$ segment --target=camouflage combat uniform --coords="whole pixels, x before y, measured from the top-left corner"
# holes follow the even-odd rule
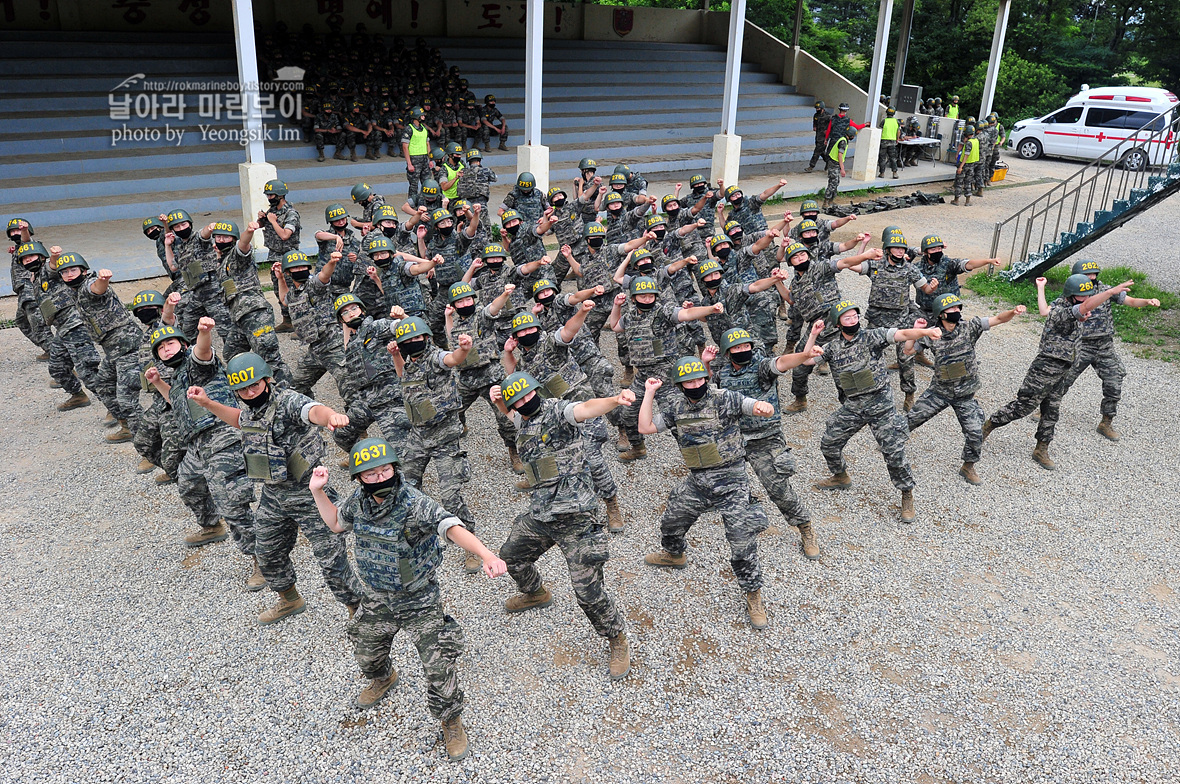
[[[250,350],[262,357],[271,367],[277,382],[284,383],[289,381],[290,373],[281,354],[275,328],[273,311],[262,290],[252,252],[242,253],[236,243],[221,259],[221,286],[227,308],[234,321],[245,336]]]
[[[457,194],[460,199],[464,199],[473,204],[482,204],[486,209],[490,195],[490,185],[496,182],[496,175],[494,171],[481,165],[473,165],[469,163],[461,172],[457,186]],[[482,215],[486,216],[488,212],[485,208]]]
[[[200,318],[205,316],[215,319],[217,332],[223,340],[225,356],[231,357],[249,350],[249,342],[233,319],[223,298],[221,283],[220,261],[212,241],[204,239],[195,231],[188,239],[175,238],[172,246],[173,254],[183,280],[182,308],[178,314],[180,329],[191,342],[195,342]]]
[[[96,384],[113,392],[116,408],[114,414],[133,434],[137,426],[140,413],[139,399],[140,384],[138,362],[138,350],[142,337],[142,329],[111,287],[101,294],[94,293],[91,288],[98,278],[88,271],[83,277],[83,282],[76,288],[78,311],[90,331],[92,339],[102,348],[104,356],[98,369]]]
[[[500,438],[507,447],[515,446],[515,432],[510,421],[491,401],[488,394],[491,386],[499,384],[503,375],[502,368],[498,360],[501,346],[499,339],[497,319],[487,312],[487,307],[476,301],[476,312],[466,318],[456,310],[452,318],[451,335],[456,336],[466,334],[472,338],[473,345],[463,363],[458,366],[458,389],[462,404],[460,411],[461,422],[466,425],[466,411],[479,399],[491,406]]]
[[[915,262],[919,273],[928,281],[938,279],[938,286],[934,292],[927,294],[920,289],[915,291],[915,305],[929,324],[933,325],[937,323],[936,304],[941,298],[949,294],[959,295],[961,290],[958,276],[967,272],[967,259],[952,258],[942,255],[937,262],[931,262],[927,254],[922,254]]]
[[[886,257],[879,260],[869,259],[862,263],[862,274],[870,277],[870,288],[866,318],[870,327],[905,329],[912,328],[914,320],[914,306],[910,299],[910,289],[926,285],[927,280],[913,263],[908,262],[894,263],[889,259],[887,250]],[[908,395],[916,392],[916,385],[913,355],[906,354],[899,342],[896,346],[901,391]]]
[[[132,444],[141,456],[160,468],[170,477],[176,477],[176,472],[183,456],[176,419],[172,414],[169,401],[148,383],[144,374],[150,367],[155,367],[165,383],[171,384],[174,370],[156,360],[151,351],[151,336],[156,329],[167,326],[162,319],[158,319],[149,325],[143,335],[137,355],[142,392],[148,395],[148,405],[142,407],[138,425],[133,436]],[[203,508],[212,509],[212,500],[206,494]],[[201,514],[197,519],[206,519]]]
[[[985,417],[982,408],[974,396],[981,386],[975,344],[991,324],[987,317],[977,317],[967,321],[961,322],[948,332],[943,325],[941,339],[921,338],[915,345],[932,351],[934,362],[933,376],[929,387],[920,395],[907,416],[909,431],[913,431],[948,407],[953,408],[965,438],[962,459],[965,464],[978,462],[983,441],[982,430]]]
[[[1106,301],[1091,311],[1087,320],[1082,323],[1081,336],[1077,349],[1077,356],[1062,383],[1062,395],[1066,394],[1077,379],[1091,365],[1101,380],[1103,394],[1100,411],[1103,416],[1114,417],[1117,413],[1117,407],[1122,395],[1122,386],[1126,371],[1114,347],[1113,304],[1123,304],[1127,296],[1125,292]],[[1093,293],[1098,294],[1111,288],[1106,284],[1096,281]]]
[[[16,325],[28,340],[45,352],[49,352],[53,337],[53,333],[45,323],[39,311],[33,289],[35,288],[34,273],[23,265],[14,252],[10,270],[12,289],[17,298],[17,308],[15,318]]]
[[[503,206],[508,209],[515,209],[520,215],[523,227],[535,227],[545,209],[544,197],[540,190],[535,187],[530,189],[526,192],[515,185],[512,190],[504,197]]]
[[[271,267],[276,261],[281,262],[288,251],[299,249],[301,224],[299,213],[285,200],[279,209],[267,209],[268,215],[273,213],[279,226],[293,232],[287,240],[280,239],[269,218],[261,222],[263,231],[264,243],[268,250],[267,264]],[[277,293],[279,289],[277,276],[272,269],[270,273],[273,291]],[[279,304],[283,319],[289,321],[289,312],[285,304]]]
[[[315,118],[313,128],[322,129],[314,132],[313,141],[318,153],[322,155],[327,144],[335,145],[336,156],[340,156],[346,143],[346,136],[340,115],[334,112],[330,114],[321,111]]]
[[[668,350],[674,348],[672,339],[681,309],[676,303],[661,295],[650,310],[644,311],[637,308],[632,297],[623,305],[620,321],[623,327],[622,335],[627,344],[631,363],[636,369],[630,389],[636,396],[636,405],[621,408],[620,419],[632,448],[644,445],[644,437],[638,430],[638,402],[642,399],[647,378],[660,378],[665,384],[656,392],[656,403],[662,405],[676,391],[671,389],[673,357]]]
[[[480,110],[480,125],[477,135],[477,145],[487,151],[490,146],[490,138],[493,131],[484,124],[485,120],[494,126],[500,126],[504,118],[498,107],[485,104]],[[506,147],[509,137],[507,133],[501,134],[497,133],[500,147]]]
[[[63,389],[73,395],[81,391],[81,384],[93,392],[111,415],[115,416],[118,409],[114,389],[103,385],[99,380],[98,373],[102,360],[77,307],[74,293],[46,261],[33,280],[38,309],[45,323],[55,331],[55,339],[49,350],[49,375],[63,385]]]
[[[811,326],[818,320],[825,319],[825,328],[817,337],[815,345],[825,346],[837,336],[838,326],[827,322],[831,306],[841,300],[841,294],[836,278],[838,270],[836,258],[817,260],[813,258],[808,268],[801,275],[796,269],[790,288],[793,301],[801,317],[804,328],[795,349],[796,353],[803,350]],[[791,393],[797,398],[805,397],[808,392],[808,380],[815,367],[811,365],[804,364],[792,369]]]
[[[355,387],[345,368],[342,330],[337,323],[332,309],[333,301],[326,286],[315,273],[300,287],[295,287],[287,272],[288,281],[287,303],[297,335],[305,343],[306,351],[295,363],[291,371],[291,387],[307,397],[312,397],[311,391],[316,382],[326,373],[331,374],[346,405],[351,405],[355,396]]]

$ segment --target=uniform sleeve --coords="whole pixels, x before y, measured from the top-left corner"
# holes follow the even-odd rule
[[[662,411],[653,411],[652,423],[657,433],[662,433],[671,429],[675,424],[675,417],[671,415],[665,415]]]
[[[914,264],[907,264],[907,275],[912,285],[919,287],[927,285],[927,279]]]
[[[449,542],[446,533],[450,528],[463,525],[461,520],[453,515],[433,499],[423,493],[417,492],[414,496],[411,506],[411,516],[420,534],[436,533],[443,543]]]
[[[873,271],[875,271],[877,260],[873,259],[869,259],[861,263],[861,274],[865,276],[871,275]]]
[[[1120,305],[1125,304],[1128,295],[1126,291],[1120,292],[1117,296],[1113,297],[1110,301]]]
[[[347,531],[352,530],[355,518],[359,505],[361,497],[361,491],[358,487],[338,506],[337,513],[338,524]]]

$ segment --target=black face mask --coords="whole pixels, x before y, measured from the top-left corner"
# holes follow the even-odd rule
[[[343,323],[347,326],[355,331],[360,328],[364,322],[365,316],[363,314]]]
[[[382,500],[391,495],[401,482],[396,470],[393,475],[387,479],[377,482],[369,483],[361,482],[362,493],[371,497],[377,500]]]
[[[293,281],[300,284],[305,283],[309,280],[311,273],[310,269],[300,270],[292,271],[289,273]]]
[[[707,191],[707,186],[702,185],[692,187],[692,194],[698,198],[704,196]]]
[[[952,324],[958,324],[961,320],[962,316],[962,312],[946,312],[941,315],[941,318],[945,321]]]
[[[34,272],[39,271],[43,265],[43,260],[39,257],[31,257],[30,260],[22,262],[25,269]]]
[[[504,265],[504,261],[501,259],[494,261],[487,261],[486,264],[487,268],[494,274],[498,274],[502,269]]]
[[[348,228],[348,223],[345,221],[344,225],[338,226],[334,224],[329,224],[329,229],[334,232],[340,234],[345,234]]]
[[[645,276],[649,276],[652,271],[654,266],[651,262],[636,265],[636,269],[639,274]]]
[[[943,251],[932,251],[927,254],[928,259],[931,264],[935,264],[939,263],[943,255]]]
[[[237,243],[232,240],[228,242],[215,242],[214,244],[219,253],[225,254]]]
[[[718,290],[721,284],[721,279],[719,278],[715,280],[707,280],[703,282],[707,290],[711,292],[714,292]]]
[[[556,199],[551,202],[551,206],[555,209],[559,209],[566,203],[566,199]]]
[[[504,231],[511,236],[515,236],[518,232],[520,228],[520,223],[510,227],[504,227]]]
[[[612,217],[618,217],[622,212],[622,207],[607,207],[608,214]]]
[[[649,311],[655,307],[655,302],[645,303],[635,300],[634,303],[636,308],[640,311],[644,312]]]
[[[381,231],[384,236],[388,238],[393,238],[398,233],[399,227],[396,225],[389,227],[389,226],[381,228]]]
[[[679,207],[675,208],[669,208],[665,211],[671,218],[675,218],[680,211]]]
[[[167,367],[172,368],[179,367],[185,360],[188,354],[188,349],[183,348],[168,359],[160,359],[161,363]]]
[[[807,271],[811,263],[810,259],[806,259],[798,264],[793,264],[793,268],[797,274],[801,274]]]
[[[906,256],[904,253],[900,256],[896,256],[891,252],[887,254],[887,258],[890,263],[894,265],[898,265],[903,264],[906,260]]]
[[[268,197],[268,203],[272,209],[277,207],[281,201],[281,197],[274,196],[272,197]]]
[[[538,394],[534,394],[534,396],[527,401],[523,402],[515,408],[515,411],[525,417],[530,417],[536,414],[541,407],[541,398]]]
[[[806,237],[801,237],[800,240],[804,245],[809,247],[813,246],[818,243],[819,239],[817,234],[816,236]]]
[[[69,287],[74,288],[79,288],[85,280],[85,275],[81,274],[69,281],[64,281]]]
[[[177,230],[174,232],[176,236],[182,239],[188,239],[192,233],[192,228],[191,226],[182,230]]]
[[[378,267],[384,269],[388,268],[390,265],[392,260],[392,256],[387,255],[384,257],[379,259],[375,258],[372,258],[373,263]]]
[[[653,232],[657,240],[662,240],[666,236],[667,230],[662,228],[658,229],[654,229]]]
[[[454,225],[450,226],[444,226],[436,227],[436,231],[443,237],[448,237],[452,234],[454,230]]]
[[[270,400],[271,396],[271,389],[268,384],[262,392],[251,399],[239,398],[250,408],[256,410],[266,407]]]
[[[708,388],[708,384],[706,383],[694,388],[682,387],[683,394],[691,400],[696,401],[700,400],[707,394]]]
[[[162,230],[158,228],[155,228],[145,232],[145,236],[151,240],[155,241],[159,238],[162,233]]]
[[[860,326],[860,321],[851,326],[840,325],[840,330],[846,335],[850,337],[855,336],[859,332]]]
[[[604,237],[591,237],[587,239],[587,243],[589,247],[597,249],[602,247],[604,243],[605,239]]]
[[[717,257],[723,260],[727,260],[732,252],[732,248],[721,248],[715,250],[714,253]]]
[[[752,349],[741,350],[743,351],[730,350],[729,357],[733,363],[740,366],[744,366],[748,364],[752,361],[753,355]]]
[[[731,200],[731,204],[734,209],[738,209],[743,205],[744,201],[744,195],[743,197],[739,197]]]
[[[742,232],[738,231],[728,235],[731,240],[736,244],[740,244],[740,242],[744,236]]]
[[[801,215],[803,220],[809,220],[816,221],[818,224],[819,217],[818,213],[805,213]]]
[[[135,315],[143,324],[148,325],[154,323],[160,316],[162,309],[154,307],[146,307],[135,310]]]
[[[420,356],[427,350],[428,340],[425,338],[409,340],[401,344],[401,352],[409,356],[414,357]]]
[[[531,347],[537,344],[541,336],[540,330],[527,334],[521,334],[516,337],[519,344],[525,347]]]
[[[476,306],[474,303],[469,305],[460,307],[456,307],[456,312],[463,317],[470,317],[476,312]]]
[[[542,299],[536,299],[536,302],[546,309],[551,306],[555,298],[554,296],[550,296]]]

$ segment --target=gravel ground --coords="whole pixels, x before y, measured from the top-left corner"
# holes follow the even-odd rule
[[[64,413],[20,332],[0,330],[0,396],[13,402],[0,452],[0,514],[0,599],[6,608],[0,628],[0,736],[7,763],[0,778],[15,781],[290,781],[679,782],[756,781],[877,782],[1174,781],[1180,772],[1180,616],[1175,483],[1180,420],[1155,402],[1174,399],[1176,368],[1123,353],[1128,371],[1116,445],[1097,436],[1099,384],[1086,374],[1066,401],[1053,452],[1060,470],[1049,474],[1031,460],[1033,422],[1023,420],[992,435],[979,468],[987,484],[969,488],[956,474],[962,439],[949,411],[911,436],[909,455],[917,478],[917,525],[898,524],[898,499],[866,429],[849,444],[853,489],[821,494],[809,485],[826,474],[817,444],[836,399],[829,379],[814,377],[811,409],[783,424],[800,464],[795,485],[813,512],[825,558],[805,562],[792,528],[761,535],[770,628],[749,629],[717,515],[706,515],[690,535],[689,569],[669,574],[644,567],[642,556],[658,546],[657,514],[683,467],[669,436],[651,438],[649,459],[631,467],[613,461],[629,531],[612,539],[607,582],[628,619],[634,670],[621,684],[606,680],[606,647],[579,613],[559,554],[551,552],[540,565],[557,598],[549,609],[508,618],[501,607],[513,584],[462,574],[459,552],[451,550],[442,569],[443,599],[468,636],[461,670],[472,756],[456,766],[446,762],[438,726],[425,710],[421,671],[413,647],[398,639],[392,654],[402,682],[379,708],[362,715],[349,702],[363,686],[344,632],[345,610],[332,601],[305,542],[294,553],[309,611],[268,629],[253,622],[274,597],[242,591],[249,564],[227,543],[189,552],[179,541],[192,524],[174,492],[130,471],[138,459],[130,445],[104,445],[98,406]],[[474,410],[467,445],[474,473],[468,496],[486,542],[501,545],[513,516],[524,507],[485,406]],[[1036,348],[1039,321],[1028,317],[984,336],[979,345],[987,384],[979,396],[989,413],[1012,397]],[[894,221],[913,234],[941,231],[955,249],[973,257],[991,230],[981,215],[946,207],[915,209],[859,221],[854,227],[874,232]],[[848,275],[843,291],[863,301],[865,281]],[[998,306],[968,297],[970,313],[997,312]],[[342,471],[333,468],[335,486],[348,487]]]

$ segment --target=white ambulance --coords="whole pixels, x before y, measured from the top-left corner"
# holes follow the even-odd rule
[[[1172,92],[1159,88],[1125,86],[1091,89],[1084,84],[1082,91],[1070,99],[1065,106],[1042,117],[1023,120],[1013,126],[1006,145],[1025,159],[1034,159],[1044,155],[1093,160],[1105,155],[1116,145],[1150,123],[1149,129],[1141,134],[1143,145],[1123,145],[1117,153],[1126,168],[1138,171],[1150,164],[1162,165],[1176,159],[1179,108],[1180,100]]]

